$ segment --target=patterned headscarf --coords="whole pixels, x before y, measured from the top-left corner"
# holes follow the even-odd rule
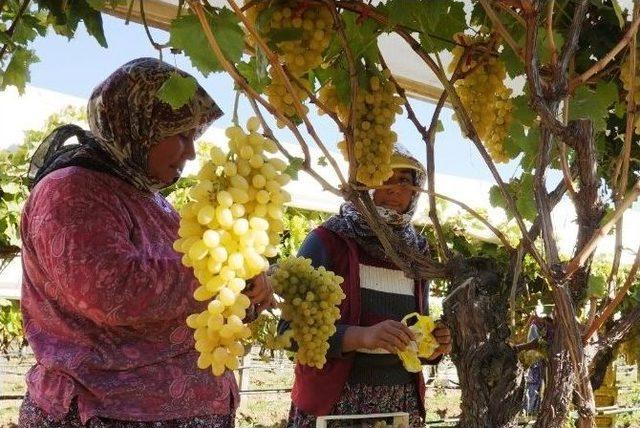
[[[353,239],[370,255],[381,260],[389,260],[380,241],[367,223],[363,216],[351,202],[345,202],[341,206],[338,214],[333,216],[326,221],[323,226],[341,236]],[[399,213],[392,209],[376,206],[378,213],[388,226],[410,247],[422,254],[428,251],[426,239],[417,233],[411,222],[416,209],[420,193],[414,192],[408,210],[404,213]],[[414,173],[414,186],[421,188],[425,185],[426,177],[426,171],[420,162],[412,156],[401,146],[397,145],[394,152],[393,158],[400,161],[397,166],[392,164],[398,168],[410,168]],[[374,190],[370,190],[371,196]]]
[[[222,111],[199,84],[195,94],[185,105],[175,110],[157,97],[158,90],[174,73],[187,78],[187,73],[157,59],[151,58],[140,58],[129,62],[119,68],[94,89],[88,103],[87,110],[90,133],[74,125],[66,125],[55,130],[45,139],[32,158],[29,175],[32,187],[47,174],[63,167],[75,165],[110,173],[128,182],[141,190],[153,192],[167,185],[149,176],[147,172],[148,155],[151,147],[166,138],[188,131],[195,130],[195,139],[216,119],[222,115]],[[78,138],[79,144],[65,145],[66,140],[74,136]]]

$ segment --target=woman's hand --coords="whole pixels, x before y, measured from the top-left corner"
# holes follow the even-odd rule
[[[415,340],[415,334],[404,324],[400,322],[392,320],[386,320],[372,326],[362,328],[360,335],[360,347],[368,349],[376,349],[381,348],[386,350],[391,353],[395,353],[399,350],[405,349],[411,341]]]
[[[436,328],[432,332],[432,333],[436,340],[440,345],[428,359],[429,360],[434,360],[442,355],[448,355],[451,351],[451,333],[448,327],[446,327],[442,322],[436,323]]]
[[[272,286],[267,276],[263,272],[251,280],[251,285],[243,292],[251,301],[255,308],[257,314],[263,310],[272,307],[275,303]]]

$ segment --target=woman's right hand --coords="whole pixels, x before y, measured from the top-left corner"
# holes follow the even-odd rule
[[[381,348],[395,354],[398,350],[402,350],[406,348],[411,341],[415,340],[415,335],[413,331],[403,323],[392,320],[386,320],[371,326],[362,328],[360,335],[361,347],[368,349],[376,349]]]

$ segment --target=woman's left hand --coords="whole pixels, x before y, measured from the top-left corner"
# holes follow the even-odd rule
[[[429,360],[433,360],[443,355],[448,355],[451,351],[451,333],[448,327],[446,327],[442,322],[436,322],[436,328],[432,332],[432,333],[439,345],[440,345],[428,359]]]
[[[263,310],[272,307],[275,301],[273,294],[273,290],[269,280],[265,274],[262,273],[251,280],[251,286],[247,288],[244,292],[245,295],[250,298],[251,302],[255,307],[256,313],[259,313]]]

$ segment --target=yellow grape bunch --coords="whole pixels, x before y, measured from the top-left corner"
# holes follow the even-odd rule
[[[485,44],[486,40],[483,36],[474,37],[466,35],[456,35],[455,40],[463,46],[457,45],[453,50],[453,59],[449,67],[451,72],[455,69],[459,61],[464,59],[465,63],[460,65],[461,70],[464,74],[464,78],[457,80],[454,85],[462,103],[469,114],[472,123],[479,136],[493,160],[498,163],[507,162],[509,158],[504,148],[504,141],[507,136],[512,119],[512,111],[513,107],[511,98],[512,90],[505,85],[506,71],[504,63],[486,49],[481,50],[479,54],[465,55],[465,50],[476,44]]]
[[[258,133],[259,120],[253,116],[247,123],[247,132],[237,126],[227,128],[226,135],[229,139],[227,152],[215,146],[211,149],[210,159],[204,163],[197,177],[198,181],[189,191],[190,200],[180,212],[179,238],[174,244],[174,249],[183,254],[182,261],[185,266],[192,267],[200,285],[193,294],[197,301],[209,301],[207,309],[187,317],[187,325],[194,329],[195,347],[199,354],[198,365],[202,370],[210,367],[214,375],[220,375],[227,369],[238,369],[238,358],[244,351],[241,341],[249,338],[251,334],[249,327],[243,323],[250,301],[243,293],[247,280],[266,270],[269,265],[266,257],[276,257],[279,236],[283,229],[283,204],[291,199],[283,187],[291,178],[284,172],[288,164],[282,160],[268,155],[279,150],[274,142]]]
[[[270,18],[260,30],[263,35],[267,36],[271,33],[278,33],[284,31],[299,31],[300,33],[298,37],[276,42],[282,62],[287,65],[290,71],[296,75],[301,75],[321,65],[323,61],[323,53],[328,47],[334,35],[334,26],[332,14],[326,5],[319,2],[315,3],[301,0],[285,0],[275,2],[270,8]]]
[[[301,78],[296,80],[298,84],[292,81],[292,87],[295,92],[293,96],[288,90],[281,75],[274,74],[270,83],[265,89],[265,93],[270,103],[279,111],[288,117],[292,117],[296,116],[296,110],[294,104],[299,101],[302,102],[308,97],[307,93],[303,88],[311,91],[311,85],[308,79]],[[301,105],[302,111],[306,114],[309,108],[305,105]],[[283,124],[278,121],[278,126],[283,128]]]
[[[635,73],[631,74],[630,55],[625,59],[620,68],[620,78],[623,84],[625,91],[627,91],[627,100],[628,100],[632,82],[634,82],[634,98],[636,106],[640,104],[640,83],[640,55],[636,54],[636,69]],[[634,122],[635,132],[636,134],[640,135],[640,115],[636,115]]]
[[[384,70],[381,74],[369,78],[368,87],[359,88],[354,109],[354,154],[358,164],[356,174],[356,179],[365,186],[373,188],[381,186],[393,173],[390,163],[397,135],[391,128],[395,121],[396,114],[401,114],[404,100],[398,96],[388,70]],[[339,102],[335,87],[329,82],[319,92],[318,96],[320,101],[337,113],[340,120],[345,124],[348,118],[348,107]],[[338,147],[347,159],[347,152],[346,141],[340,141]]]
[[[289,328],[280,339],[279,346],[288,346],[291,339],[295,341],[297,345],[296,361],[302,364],[318,368],[322,368],[326,362],[326,354],[329,347],[328,340],[336,331],[335,322],[340,316],[339,305],[345,297],[340,285],[343,281],[342,277],[338,276],[322,267],[316,269],[312,267],[311,260],[301,257],[291,257],[280,261],[271,277],[272,285],[275,292],[284,299],[281,304],[282,318],[289,322]]]
[[[323,54],[330,44],[335,33],[332,13],[327,6],[319,2],[310,2],[306,0],[278,0],[268,5],[264,2],[249,8],[247,12],[247,17],[258,30],[259,34],[269,43],[274,35],[280,36],[288,32],[292,36],[283,38],[274,42],[281,63],[286,66],[293,76],[292,86],[296,89],[292,95],[285,87],[282,75],[271,68],[270,73],[272,81],[265,90],[270,103],[288,117],[294,117],[297,113],[293,106],[294,102],[304,102],[309,96],[303,88],[310,89],[310,85],[306,76],[308,72],[320,66],[323,62]],[[258,26],[261,14],[267,14],[268,18]],[[305,106],[305,115],[307,111]]]

